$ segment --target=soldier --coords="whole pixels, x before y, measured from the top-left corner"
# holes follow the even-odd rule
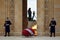
[[[11,23],[8,17],[7,18],[7,19],[4,24],[5,30],[5,36],[7,36],[7,32],[9,37],[10,35],[10,27]]]
[[[52,37],[52,32],[54,35],[55,38],[55,28],[56,22],[53,17],[52,19],[49,26],[50,26],[50,37]]]

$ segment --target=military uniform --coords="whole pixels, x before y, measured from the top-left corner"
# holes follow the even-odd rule
[[[6,20],[8,21],[5,21],[4,28],[5,26],[5,36],[7,36],[7,32],[9,37],[10,33],[10,27],[11,23],[10,20]]]
[[[50,25],[50,35],[51,37],[53,32],[55,37],[55,28],[56,22],[57,21],[53,20],[51,21],[49,27]]]

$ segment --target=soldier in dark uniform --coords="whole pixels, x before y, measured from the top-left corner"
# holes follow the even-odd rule
[[[5,30],[5,36],[7,36],[7,32],[9,37],[10,35],[10,27],[11,23],[9,19],[8,20],[8,16],[7,19],[4,24]]]
[[[28,11],[29,19],[28,17],[29,21],[31,21],[31,17],[32,11],[31,13],[31,8],[29,8]]]
[[[49,26],[50,26],[50,37],[52,37],[52,32],[54,35],[55,38],[55,28],[56,22],[53,17],[52,19]]]

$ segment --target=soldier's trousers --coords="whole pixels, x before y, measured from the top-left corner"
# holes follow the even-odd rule
[[[5,32],[5,36],[8,36],[6,35],[10,36],[10,32]]]
[[[52,37],[52,33],[53,34],[55,38],[55,32],[50,32],[50,37]]]

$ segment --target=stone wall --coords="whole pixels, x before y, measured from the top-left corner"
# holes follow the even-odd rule
[[[14,35],[22,35],[22,0],[15,0],[15,19],[14,28],[15,26],[14,30],[14,32],[15,30]]]
[[[60,36],[60,0],[54,0],[54,16],[57,23],[56,28],[56,35]]]
[[[5,1],[4,0],[0,0],[0,35],[4,35],[4,24],[7,13],[6,12],[6,7],[3,5],[5,5]]]
[[[45,20],[44,18],[45,22],[45,25],[44,23],[45,26],[44,25],[45,28],[45,35],[49,35],[49,30],[50,32],[49,28],[49,24],[51,20],[54,16],[54,0],[47,0],[49,1],[45,0]]]
[[[60,4],[59,0],[37,0],[37,21],[38,31],[38,35],[42,36],[45,35],[49,35],[49,30],[48,27],[49,29],[49,24],[52,17],[54,17],[57,22],[56,29],[56,35],[60,35]],[[19,36],[22,35],[22,27],[23,29],[22,24],[22,0],[0,0],[0,35],[4,35],[4,23],[6,19],[6,17],[10,17],[8,18],[10,19],[12,23],[11,28],[11,35]]]
[[[13,36],[14,35],[21,35],[22,29],[22,0],[0,0],[0,35],[4,35],[4,23],[6,19],[6,17],[9,17],[10,21],[11,19],[12,24],[10,30],[11,28],[11,32],[10,33],[12,34],[9,34]]]
[[[39,36],[44,35],[44,12],[45,14],[44,9],[44,0],[37,0],[37,21],[38,31],[38,35],[41,35]]]
[[[45,25],[44,23],[45,26],[44,25],[45,30],[45,35],[49,35],[49,24],[51,20],[51,18],[53,18],[54,17],[57,23],[56,28],[56,35],[59,35],[60,33],[60,15],[59,17],[60,13],[60,4],[59,0],[47,0],[49,1],[46,0],[45,3],[45,20],[44,18],[45,22]]]

